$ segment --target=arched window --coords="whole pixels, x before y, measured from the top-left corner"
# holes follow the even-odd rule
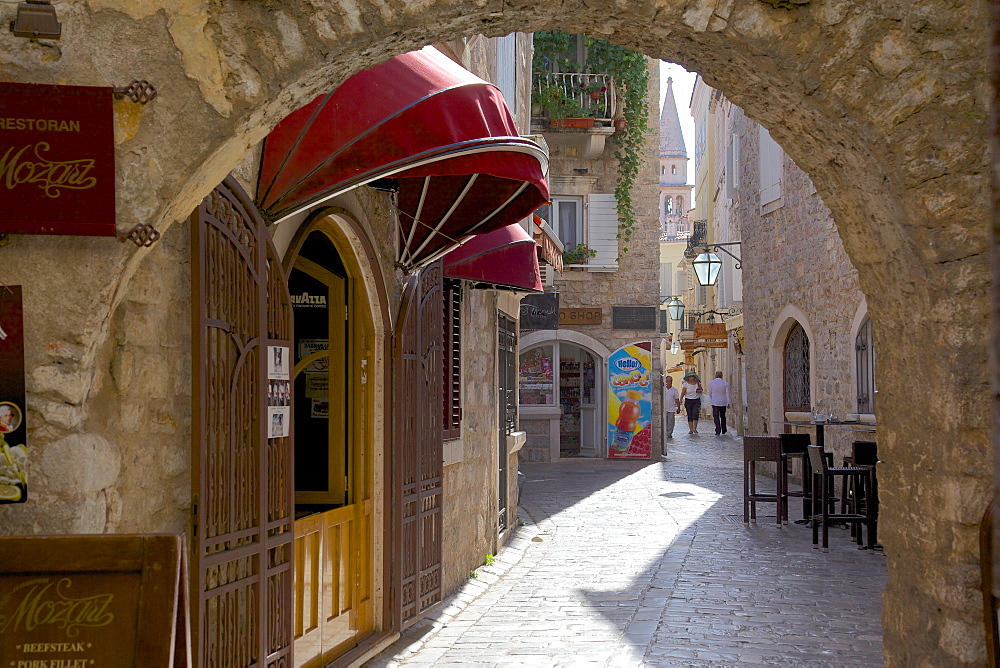
[[[857,405],[859,413],[874,413],[875,401],[875,387],[874,380],[875,356],[873,334],[873,328],[871,318],[866,316],[862,323],[855,340],[857,379]]]
[[[671,174],[675,175],[677,173],[676,166],[677,165],[671,165]]]
[[[673,212],[673,200],[669,197],[664,198],[664,215],[671,215]]]
[[[789,333],[784,346],[784,411],[811,411],[809,340],[803,328],[797,323]]]
[[[665,166],[661,165],[661,175],[664,175],[665,173]]]
[[[675,208],[678,214],[682,214],[684,210],[683,205],[683,196],[678,196],[676,202],[676,206]]]

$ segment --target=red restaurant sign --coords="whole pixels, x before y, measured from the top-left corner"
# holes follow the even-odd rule
[[[22,234],[52,234],[114,236],[116,232],[115,211],[115,179],[112,89],[108,88],[10,83],[0,83],[0,232]]]

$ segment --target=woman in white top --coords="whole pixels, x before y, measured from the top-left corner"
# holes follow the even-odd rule
[[[703,392],[703,387],[696,373],[690,372],[685,375],[684,380],[681,385],[681,398],[686,409],[689,428],[689,434],[698,434],[697,425],[701,408],[701,396]]]

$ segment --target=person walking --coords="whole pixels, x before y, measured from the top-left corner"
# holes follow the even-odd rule
[[[664,408],[664,430],[665,438],[672,439],[675,422],[676,414],[680,409],[681,404],[679,391],[673,385],[673,380],[670,375],[664,374],[663,404]],[[666,444],[664,443],[663,452],[666,456]]]
[[[685,376],[682,385],[680,398],[684,403],[687,414],[687,419],[689,427],[689,434],[698,434],[697,427],[701,406],[701,397],[704,390],[698,376],[695,372],[688,372]]]
[[[724,380],[722,371],[716,371],[715,377],[708,385],[708,392],[711,400],[713,417],[715,428],[715,435],[727,434],[726,411],[731,402],[730,385]]]

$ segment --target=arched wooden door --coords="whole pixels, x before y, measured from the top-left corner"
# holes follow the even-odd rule
[[[289,280],[295,325],[293,382],[296,396],[294,449],[296,518],[295,525],[295,666],[324,666],[356,647],[373,629],[372,488],[372,427],[374,414],[372,381],[367,377],[374,366],[374,331],[353,259],[336,247],[334,227],[321,220],[309,227],[301,245],[293,245],[289,259]]]
[[[291,307],[285,274],[255,205],[231,176],[204,200],[192,216],[193,282],[193,470],[192,585],[193,592],[192,631],[197,666],[244,666],[289,667],[292,659],[292,588],[293,478],[290,436],[274,436],[290,429],[286,421],[274,432],[267,417],[268,358],[288,361],[291,333]]]
[[[783,397],[784,412],[811,412],[810,365],[809,340],[802,326],[796,323],[789,333],[784,346],[784,379]]]
[[[396,628],[402,628],[418,619],[441,601],[443,433],[442,429],[444,305],[441,264],[437,262],[411,278],[405,290],[402,308],[394,336],[395,431],[393,461],[394,501],[394,548],[398,562],[394,585],[394,611]]]

